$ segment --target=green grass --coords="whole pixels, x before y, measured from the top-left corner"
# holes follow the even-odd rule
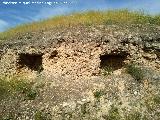
[[[3,77],[1,78],[0,79],[0,101],[9,97],[12,96],[19,94],[23,96],[26,99],[31,100],[35,99],[36,95],[37,95],[37,91],[36,90],[32,88],[32,84],[28,82],[26,81],[28,80],[22,79],[21,79],[14,77],[8,80],[7,78]]]
[[[93,25],[100,24],[106,24],[104,25],[113,24],[153,24],[160,25],[160,15],[153,16],[146,14],[142,12],[135,12],[125,9],[123,10],[118,10],[100,11],[92,11],[81,13],[73,13],[69,15],[66,15],[58,16],[48,19],[37,22],[35,22],[27,24],[20,25],[16,27],[10,29],[4,32],[0,33],[0,40],[2,40],[9,39],[18,35],[30,32],[34,32],[38,31],[47,30],[59,27],[68,27],[78,25],[84,25],[89,26],[95,24]]]

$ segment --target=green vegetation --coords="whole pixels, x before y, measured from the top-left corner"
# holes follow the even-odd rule
[[[8,85],[9,82],[5,80],[4,81],[1,77],[0,79],[0,100],[1,100],[10,94],[11,90],[12,90],[9,84]]]
[[[89,111],[87,109],[87,105],[89,104],[85,103],[81,105],[81,111],[82,115],[84,115],[88,113]]]
[[[132,110],[131,114],[125,116],[125,120],[142,120],[141,117],[142,119],[142,114],[139,112],[133,112]]]
[[[24,96],[25,100],[26,99],[32,100],[35,99],[36,95],[37,95],[37,91],[33,89],[31,83],[27,82],[27,80],[21,79],[20,80],[17,78],[14,77],[10,79],[9,80],[5,78],[0,78],[0,100],[2,100],[10,96],[14,96],[15,94],[19,94],[23,96]]]
[[[145,106],[142,106],[147,108],[147,112],[145,113],[141,113],[141,112],[140,110],[136,111],[135,109],[130,112],[130,113],[125,115],[125,120],[149,120],[148,116],[150,116],[150,114],[154,114],[154,118],[158,118],[160,117],[159,114],[160,98],[160,96],[158,95],[152,95],[151,97],[147,98],[146,96],[145,101],[143,104]]]
[[[154,103],[158,105],[160,105],[160,95],[155,95],[153,99]]]
[[[112,72],[113,74],[113,68],[110,66],[105,66],[103,69],[103,73],[101,73],[105,76],[111,75]]]
[[[126,71],[127,69],[127,71],[136,81],[141,82],[143,80],[144,76],[144,74],[142,68],[141,68],[135,64],[130,64],[129,66],[128,64]]]
[[[36,120],[47,120],[47,118],[44,114],[43,112],[39,111],[37,111],[34,117],[35,119]]]
[[[95,98],[100,99],[98,98],[102,98],[100,97],[104,95],[104,91],[100,90],[98,90],[93,93]]]
[[[133,12],[126,9],[124,10],[118,10],[100,11],[92,11],[81,13],[74,13],[70,15],[68,15],[56,16],[56,17],[37,22],[35,22],[28,24],[20,25],[14,28],[12,28],[4,32],[0,33],[0,40],[8,39],[17,35],[35,31],[40,31],[47,30],[59,27],[68,27],[72,26],[79,25],[79,24],[89,26],[95,24],[102,24],[106,25],[115,24],[153,24],[160,25],[160,17],[159,15],[153,16],[146,14],[143,12]]]
[[[111,105],[111,107],[107,116],[103,116],[105,120],[120,120],[122,118],[119,113],[118,108],[113,105]]]
[[[148,111],[151,112],[155,112],[157,109],[158,108],[160,107],[160,95],[153,95],[153,96],[145,101],[145,105]]]
[[[13,116],[14,115],[9,114],[9,115],[4,116],[6,117],[1,117],[0,115],[0,118],[2,120],[15,120]]]

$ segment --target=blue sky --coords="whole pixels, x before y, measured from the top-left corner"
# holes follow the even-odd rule
[[[118,9],[127,8],[133,10],[143,10],[148,13],[151,14],[159,14],[160,12],[160,0],[84,0],[35,0],[0,0],[0,32],[7,30],[8,28],[13,27],[20,24],[36,21],[57,15],[66,14],[73,12],[89,10],[101,10],[114,9]],[[14,4],[5,4],[2,2],[7,2],[5,1],[18,2],[35,2],[40,1],[38,2],[43,2],[43,4],[34,4],[36,3],[25,5],[21,3]],[[50,2],[53,4],[51,5],[45,4],[45,2]]]

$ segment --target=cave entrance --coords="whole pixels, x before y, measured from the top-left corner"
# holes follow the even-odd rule
[[[113,71],[120,69],[125,65],[124,61],[127,57],[127,54],[106,54],[108,55],[104,55],[100,56],[101,63],[100,64],[100,68],[103,69],[109,69]]]
[[[42,65],[42,54],[30,54],[26,53],[28,54],[25,53],[23,54],[19,54],[18,65],[21,69],[22,68],[24,67],[29,69],[32,70],[40,72],[43,70]]]

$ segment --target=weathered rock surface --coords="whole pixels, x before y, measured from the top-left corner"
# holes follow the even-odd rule
[[[0,105],[3,109],[0,111],[3,116],[11,112],[16,113],[12,116],[17,119],[33,119],[37,110],[43,112],[46,119],[61,120],[66,119],[91,120],[95,119],[104,120],[115,120],[124,119],[129,120],[138,116],[138,119],[152,119],[156,120],[160,119],[159,113],[160,103],[156,102],[154,105],[152,104],[155,96],[159,98],[160,90],[160,30],[158,26],[150,25],[135,25],[125,26],[109,25],[107,26],[101,25],[95,26],[76,26],[62,29],[58,28],[53,30],[43,31],[36,33],[28,33],[22,36],[19,36],[11,40],[5,41],[0,44],[0,72],[2,76],[15,75],[24,75],[34,83],[34,87],[43,84],[42,88],[38,88],[39,93],[35,100],[25,100],[17,99],[13,100],[11,99],[2,101]],[[126,66],[131,63],[135,63],[143,67],[144,78],[141,82],[134,80],[132,76],[126,73]],[[18,102],[20,104],[17,108],[12,110]],[[106,71],[108,76],[104,76]]]
[[[116,56],[126,57],[123,62],[136,61],[145,65],[151,64],[152,67],[159,68],[160,37],[160,30],[155,26],[144,26],[140,25],[126,26],[121,27],[119,26],[99,26],[95,26],[89,27],[81,26],[73,27],[62,30],[50,31],[37,33],[29,33],[22,37],[18,37],[14,40],[2,43],[0,48],[2,52],[1,53],[1,66],[0,70],[2,70],[1,73],[10,71],[15,72],[20,69],[16,66],[19,66],[18,62],[22,60],[22,56],[30,62],[36,62],[36,60],[29,61],[31,59],[40,59],[39,67],[35,65],[37,72],[40,66],[45,74],[62,75],[86,76],[90,76],[98,74],[101,62],[100,57],[104,55]],[[27,69],[35,69],[28,67],[31,65],[27,65],[27,61],[24,60],[21,66]]]

